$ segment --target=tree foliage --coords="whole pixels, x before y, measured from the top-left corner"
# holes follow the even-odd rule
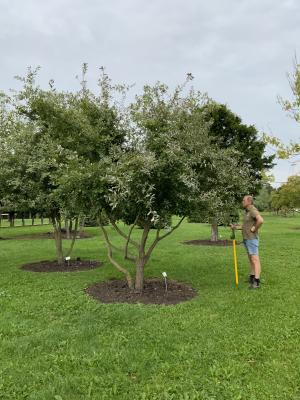
[[[272,207],[277,211],[283,210],[285,212],[292,211],[300,208],[300,176],[296,175],[297,176],[290,176],[286,184],[284,184],[273,194],[272,199]]]
[[[236,190],[231,193],[226,189],[227,182],[224,180],[225,186],[219,186],[219,193],[215,201],[210,203],[205,207],[194,211],[191,221],[198,222],[209,222],[212,226],[212,233],[211,240],[215,241],[218,240],[218,233],[217,228],[219,224],[227,224],[234,221],[238,213],[237,209],[243,196],[248,193],[256,194],[261,186],[264,171],[272,167],[273,165],[274,156],[266,156],[264,153],[266,144],[258,136],[257,130],[253,125],[249,126],[241,122],[241,118],[232,112],[226,105],[217,103],[213,101],[208,101],[201,110],[209,126],[209,133],[212,143],[223,149],[234,149],[237,163],[245,168],[249,169],[249,178],[248,182],[238,180],[235,182]],[[225,169],[229,171],[226,165]],[[231,178],[234,179],[234,173]]]
[[[21,90],[15,93],[13,97],[7,98],[6,107],[2,107],[2,118],[5,122],[1,131],[1,173],[2,191],[1,200],[6,206],[10,205],[19,209],[23,207],[29,209],[33,208],[50,216],[53,223],[58,262],[62,263],[64,258],[62,246],[61,227],[63,215],[68,218],[74,218],[77,227],[80,214],[74,207],[62,207],[62,201],[60,196],[68,195],[59,190],[59,177],[63,175],[70,165],[75,166],[88,161],[93,162],[98,161],[110,152],[111,146],[121,146],[124,140],[124,131],[121,125],[117,109],[109,103],[109,97],[106,89],[108,77],[103,70],[99,82],[99,90],[100,94],[96,95],[87,89],[86,82],[83,78],[81,89],[76,92],[66,92],[58,91],[54,86],[54,81],[50,82],[50,88],[46,90],[41,89],[36,83],[37,70],[29,70],[25,78],[19,78],[23,86]],[[87,68],[85,64],[82,69],[84,78]],[[4,128],[10,123],[9,129]]]
[[[299,123],[300,121],[300,65],[295,58],[294,64],[294,68],[293,72],[289,77],[289,81],[293,96],[293,100],[286,100],[279,96],[279,102],[282,106],[283,110],[287,112],[289,116]],[[282,159],[286,159],[296,155],[300,155],[300,143],[294,142],[287,144],[283,143],[279,138],[265,134],[264,137],[265,142],[271,144],[277,148],[277,156]]]
[[[131,260],[135,265],[135,278],[114,256],[115,247],[111,242],[107,230],[99,220],[106,241],[109,259],[119,270],[125,274],[130,287],[140,292],[143,288],[144,270],[156,245],[179,227],[180,223],[196,209],[218,201],[221,189],[225,187],[229,197],[233,197],[237,191],[244,193],[249,177],[248,167],[239,165],[234,149],[222,149],[216,144],[211,143],[209,135],[209,125],[203,113],[195,111],[202,108],[206,98],[192,90],[186,91],[185,86],[179,86],[172,93],[165,84],[158,83],[153,86],[146,86],[142,95],[137,97],[129,109],[126,146],[112,149],[110,155],[96,163],[87,161],[79,166],[71,167],[60,180],[60,186],[65,192],[72,194],[64,200],[75,199],[78,209],[93,209],[96,214],[105,213],[114,228],[124,239],[123,253],[125,258]],[[170,216],[175,214],[181,219],[174,227],[167,226]],[[142,227],[139,240],[132,240],[132,232],[137,225]],[[124,232],[116,222],[122,220],[129,228]],[[150,238],[149,233],[152,225],[157,227],[155,237]]]
[[[267,183],[266,182],[260,190],[258,194],[255,198],[255,204],[259,211],[271,211],[272,209],[272,195],[275,190],[274,189],[270,184]]]

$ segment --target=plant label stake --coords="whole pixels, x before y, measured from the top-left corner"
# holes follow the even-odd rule
[[[67,260],[68,266],[69,268],[70,264],[70,257],[65,257],[66,262]]]
[[[232,230],[231,238],[233,241],[233,252],[234,264],[235,278],[235,282],[237,288],[238,286],[239,281],[238,274],[238,267],[237,260],[236,245],[235,232],[233,228]]]
[[[166,293],[168,289],[167,284],[167,273],[166,272],[162,272],[163,278],[164,276],[165,288]]]

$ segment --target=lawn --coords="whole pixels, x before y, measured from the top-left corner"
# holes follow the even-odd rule
[[[170,278],[189,283],[198,290],[198,296],[191,301],[172,306],[113,304],[102,304],[86,295],[83,289],[96,282],[120,276],[107,260],[105,248],[97,228],[86,228],[94,237],[77,241],[73,255],[104,261],[103,267],[94,270],[69,273],[35,273],[18,269],[22,264],[54,258],[54,245],[51,240],[0,240],[0,300],[1,310],[0,333],[1,342],[0,383],[0,400],[85,400],[119,399],[154,400],[244,400],[300,399],[300,228],[300,217],[281,217],[266,215],[261,234],[262,289],[253,291],[247,289],[248,264],[243,246],[238,246],[240,286],[235,288],[231,247],[200,247],[180,244],[184,240],[209,238],[209,226],[202,224],[185,224],[159,244],[147,268],[147,276],[159,276],[165,270]],[[0,237],[12,237],[28,233],[49,231],[49,226],[0,228]],[[222,238],[229,238],[230,233],[223,227],[221,231]]]

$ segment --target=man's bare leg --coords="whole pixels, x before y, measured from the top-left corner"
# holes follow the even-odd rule
[[[249,256],[251,260],[251,265],[253,265],[253,270],[255,277],[255,279],[260,279],[261,271],[261,267],[260,260],[258,255],[251,255]]]
[[[255,264],[253,262],[252,257],[254,257],[248,254],[248,257],[250,265],[250,275],[256,276],[255,275]]]

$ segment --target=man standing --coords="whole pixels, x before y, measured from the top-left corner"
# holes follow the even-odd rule
[[[248,195],[243,198],[242,204],[245,210],[245,214],[244,219],[242,226],[234,224],[235,225],[231,225],[231,229],[242,229],[243,241],[249,258],[250,266],[249,287],[255,289],[260,288],[260,281],[261,267],[258,250],[259,244],[258,231],[264,221],[258,211],[253,204],[253,196]]]

